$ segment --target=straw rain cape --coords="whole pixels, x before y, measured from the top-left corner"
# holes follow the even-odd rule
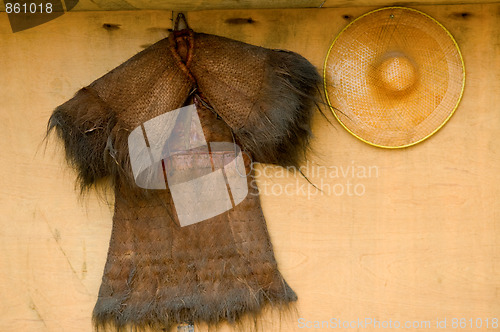
[[[279,273],[256,188],[251,184],[251,161],[289,166],[298,164],[308,143],[315,96],[320,78],[314,66],[301,56],[292,52],[267,49],[212,35],[197,33],[186,29],[174,32],[76,93],[73,98],[55,109],[49,121],[48,131],[55,130],[64,143],[67,160],[76,169],[82,190],[88,189],[101,178],[112,177],[115,195],[115,207],[110,246],[93,318],[96,327],[151,326],[168,330],[181,322],[201,322],[216,324],[221,321],[237,322],[244,315],[258,315],[264,306],[284,307],[298,298]],[[222,189],[198,181],[220,175]],[[152,161],[158,151],[157,163],[141,163],[144,150]],[[143,146],[137,150],[131,137],[139,137]],[[243,187],[232,175],[244,174]],[[155,140],[167,136],[157,151]],[[184,185],[197,190],[178,190]],[[222,211],[209,210],[221,205]],[[203,183],[192,188],[189,183]]]

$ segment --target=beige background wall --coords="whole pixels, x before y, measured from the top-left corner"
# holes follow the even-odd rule
[[[315,117],[313,146],[316,152],[310,156],[309,171],[330,167],[329,174],[311,175],[313,182],[347,190],[348,182],[365,192],[362,196],[330,193],[308,195],[306,181],[273,168],[261,173],[260,184],[268,189],[261,199],[281,271],[299,296],[298,315],[282,318],[281,331],[299,331],[297,320],[361,319],[431,321],[433,331],[437,320],[447,318],[450,331],[452,318],[482,318],[484,329],[487,319],[500,318],[500,141],[500,4],[471,5],[413,6],[434,17],[450,30],[462,49],[467,71],[467,83],[463,100],[450,122],[434,136],[419,145],[403,150],[384,150],[364,144],[349,134],[330,116],[333,126],[319,116]],[[53,108],[71,97],[76,90],[104,74],[148,45],[166,36],[171,23],[169,11],[124,11],[120,12],[70,12],[55,20],[32,29],[12,34],[5,12],[0,14],[0,171],[0,331],[91,331],[90,317],[97,295],[109,241],[112,209],[92,195],[80,202],[74,188],[74,175],[64,164],[61,147],[52,140],[45,151],[42,141],[47,120]],[[375,7],[313,9],[202,11],[188,13],[188,22],[197,31],[217,34],[272,48],[290,49],[303,55],[320,69],[329,46],[335,36],[349,21]],[[356,168],[355,174],[334,176],[333,170]],[[264,326],[264,331],[278,330],[277,322]],[[119,24],[119,29],[103,29],[104,23]],[[280,186],[288,185],[288,193],[277,195]],[[373,172],[362,177],[357,171],[370,168]]]

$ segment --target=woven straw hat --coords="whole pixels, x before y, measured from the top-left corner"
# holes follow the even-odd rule
[[[450,33],[438,22],[426,14],[413,9],[398,7],[388,7],[369,12],[349,24],[337,37],[331,46],[325,61],[324,71],[325,93],[334,114],[342,125],[353,135],[365,142],[379,147],[398,148],[410,146],[420,142],[432,135],[444,125],[451,116],[461,100],[465,81],[465,72],[463,60],[459,48]]]

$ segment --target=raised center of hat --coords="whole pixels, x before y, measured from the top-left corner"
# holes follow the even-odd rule
[[[392,55],[383,60],[379,65],[377,69],[377,75],[384,88],[393,92],[402,92],[408,89],[414,85],[416,81],[417,75],[416,69],[413,63],[406,56],[400,55]]]

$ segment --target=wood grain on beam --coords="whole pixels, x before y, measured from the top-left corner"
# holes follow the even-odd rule
[[[153,1],[143,0],[80,0],[73,11],[111,11],[134,10],[160,10],[183,11],[215,10],[238,9],[274,9],[297,8],[312,8],[376,6],[376,7],[396,5],[411,6],[424,5],[476,4],[500,2],[497,0],[396,0],[276,0],[272,1],[264,0],[242,0],[238,1],[230,0],[194,0],[190,1],[180,0]],[[0,5],[0,11],[6,11],[3,2]]]

